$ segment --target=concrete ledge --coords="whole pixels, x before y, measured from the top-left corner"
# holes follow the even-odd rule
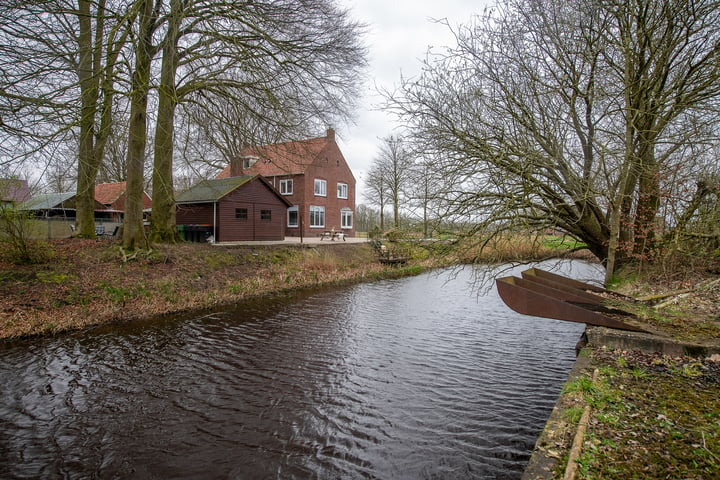
[[[656,352],[672,356],[708,357],[714,355],[720,354],[720,341],[704,343],[683,342],[673,339],[645,333],[623,331],[601,327],[594,327],[588,326],[585,333],[589,344],[595,346],[605,346],[612,349],[633,350],[638,350],[650,353]]]
[[[568,451],[578,425],[567,423],[565,412],[567,407],[565,398],[560,394],[548,420],[536,443],[530,459],[521,478],[525,480],[549,480],[553,478],[553,473],[561,459]],[[587,355],[580,354],[570,372],[566,383],[573,381],[582,376],[590,367],[590,360]]]
[[[637,350],[652,353],[657,352],[671,356],[680,356],[703,357],[720,356],[720,339],[703,343],[684,342],[673,339],[646,333],[624,331],[601,327],[588,326],[578,346],[580,348],[585,344],[596,347],[605,346],[612,349]],[[554,477],[553,473],[563,455],[569,451],[569,447],[578,425],[568,423],[565,418],[565,411],[570,400],[561,394],[544,428],[537,441],[531,457],[522,476],[522,480],[550,480]],[[592,366],[589,357],[580,352],[566,382],[571,382],[588,372]]]

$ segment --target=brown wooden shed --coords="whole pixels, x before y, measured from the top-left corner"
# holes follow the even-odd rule
[[[288,209],[291,205],[266,179],[259,175],[251,176],[204,180],[188,190],[177,195],[176,200],[177,205],[176,224],[187,232],[205,231],[217,242],[246,241],[262,241],[283,240],[285,236],[285,221]]]

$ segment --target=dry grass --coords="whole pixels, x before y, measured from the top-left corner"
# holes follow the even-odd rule
[[[0,338],[11,338],[80,329],[99,324],[128,321],[175,312],[218,307],[258,296],[270,295],[288,290],[403,274],[402,270],[386,268],[377,261],[369,246],[362,244],[325,246],[314,248],[269,247],[251,248],[224,248],[201,244],[185,244],[158,247],[150,253],[145,252],[130,258],[123,256],[117,245],[100,242],[74,239],[54,243],[55,259],[52,264],[30,266],[0,265],[0,295],[3,299],[0,309]]]
[[[549,236],[530,234],[504,234],[494,236],[490,238],[465,238],[460,241],[457,250],[459,263],[475,263],[494,264],[524,261],[541,260],[567,256],[595,260],[595,257],[586,250],[574,250],[575,245],[563,237]]]

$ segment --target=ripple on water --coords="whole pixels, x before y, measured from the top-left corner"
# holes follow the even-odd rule
[[[256,302],[207,316],[153,322],[4,346],[0,350],[0,440],[0,478],[73,476],[207,478],[518,478],[574,358],[574,347],[583,326],[516,315],[504,307],[493,291],[479,296],[469,288],[472,278],[467,270],[455,276],[430,274],[302,295],[269,303]]]

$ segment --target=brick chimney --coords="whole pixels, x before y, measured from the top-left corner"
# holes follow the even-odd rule
[[[230,177],[238,177],[244,175],[243,170],[243,158],[233,158],[230,162]]]
[[[332,128],[328,128],[326,132],[326,138],[331,141],[335,141],[335,130]]]

